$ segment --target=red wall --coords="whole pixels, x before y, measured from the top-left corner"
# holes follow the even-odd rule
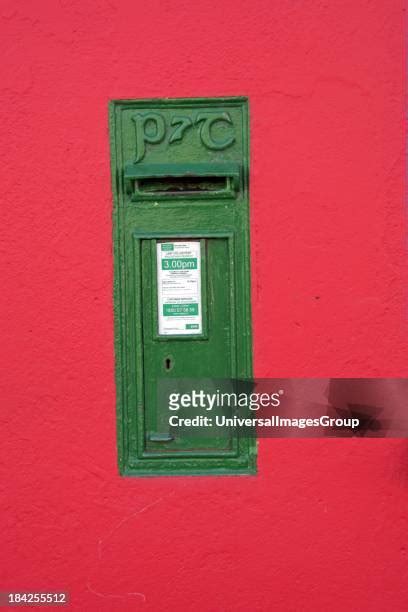
[[[2,289],[1,442],[1,538],[0,589],[70,589],[74,610],[314,610],[392,611],[408,609],[408,444],[403,440],[261,440],[258,477],[123,479],[118,476],[116,462],[113,360],[111,202],[107,116],[108,99],[120,97],[250,95],[252,162],[252,255],[255,368],[257,376],[408,376],[405,210],[403,198],[404,154],[404,0],[290,0],[148,1],[83,0],[36,2],[1,1],[1,190],[3,198],[1,232]]]

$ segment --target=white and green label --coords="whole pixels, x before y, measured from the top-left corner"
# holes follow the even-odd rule
[[[202,333],[201,267],[200,241],[164,242],[157,244],[157,280],[158,302],[158,322],[160,335],[193,335]]]

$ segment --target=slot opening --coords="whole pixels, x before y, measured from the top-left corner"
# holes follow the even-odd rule
[[[135,187],[140,193],[153,194],[163,194],[170,195],[206,193],[220,192],[229,189],[229,184],[230,178],[226,176],[209,176],[205,177],[193,176],[183,176],[179,177],[152,177],[139,179],[135,181]]]

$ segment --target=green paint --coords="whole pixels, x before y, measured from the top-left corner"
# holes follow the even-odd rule
[[[180,379],[250,378],[252,374],[252,355],[250,301],[248,169],[248,111],[246,98],[217,98],[209,99],[119,100],[110,104],[110,121],[112,176],[114,203],[114,255],[115,273],[114,288],[118,447],[120,472],[124,475],[231,474],[255,473],[256,441],[238,436],[235,430],[222,430],[210,436],[204,429],[191,433],[168,426],[168,408],[159,397],[159,389]],[[156,245],[161,242],[161,250],[171,252],[175,241],[200,240],[201,248],[201,287],[203,326],[202,333],[195,333],[199,325],[186,322],[185,329],[193,334],[165,336],[158,334],[157,262]],[[162,260],[162,269],[168,261],[171,270],[197,269],[197,259],[170,256]],[[184,315],[179,309],[189,309],[188,314],[194,314],[198,306],[183,304],[165,304],[167,315],[175,320]]]

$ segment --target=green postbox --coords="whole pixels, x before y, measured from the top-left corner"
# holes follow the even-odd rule
[[[202,427],[190,434],[188,429],[169,427],[169,410],[159,390],[173,381],[188,380],[249,379],[252,374],[252,353],[250,300],[248,158],[248,102],[243,96],[230,98],[117,100],[110,104],[110,126],[113,192],[114,196],[114,249],[115,279],[114,283],[118,445],[120,470],[123,475],[208,474],[242,474],[255,472],[255,440],[232,428],[219,431]]]

